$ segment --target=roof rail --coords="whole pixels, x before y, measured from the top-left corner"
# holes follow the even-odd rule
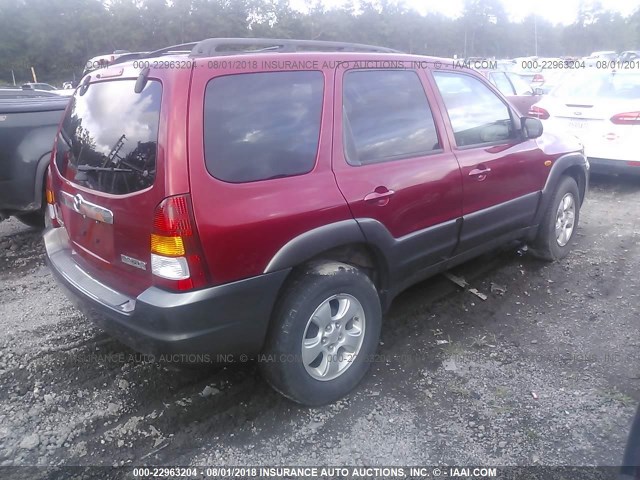
[[[187,53],[200,42],[191,42],[165,47],[161,49],[150,52],[137,52],[124,54],[117,58],[109,64],[109,66],[137,59],[144,59],[158,57],[170,53]]]
[[[339,51],[393,53],[402,53],[397,50],[384,47],[363,44],[329,41],[261,38],[210,38],[196,43],[191,52],[192,57],[239,54],[244,53],[277,52],[288,53],[302,50],[307,51]],[[244,49],[236,47],[245,47]]]

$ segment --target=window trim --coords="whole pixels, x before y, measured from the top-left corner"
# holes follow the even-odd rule
[[[324,72],[321,70],[308,69],[310,70],[268,70],[246,71],[222,74],[211,77],[204,84],[204,88],[202,98],[202,157],[205,170],[211,178],[229,185],[238,185],[253,184],[259,182],[269,182],[294,178],[310,174],[315,171],[319,163],[325,105],[325,101],[327,90],[327,81]],[[221,178],[215,175],[209,168],[207,164],[206,147],[206,130],[205,126],[206,118],[206,108],[207,90],[210,84],[216,80],[221,78],[242,75],[248,75],[278,73],[297,73],[299,72],[314,72],[319,74],[322,82],[322,90],[320,100],[320,105],[316,151],[313,162],[309,170],[291,175],[280,175],[271,177],[240,181],[232,181]]]
[[[504,79],[511,90],[510,96],[517,96],[516,91],[512,83],[505,73],[501,71],[493,71],[489,73],[490,77],[490,81],[495,87],[503,96],[507,94],[503,93],[498,85],[498,83],[493,76],[496,75],[501,75]]]
[[[411,69],[402,69],[398,68],[392,69],[376,69],[357,68],[344,71],[341,78],[341,92],[340,105],[342,129],[342,152],[347,165],[350,167],[358,168],[390,162],[412,159],[440,154],[444,152],[441,133],[438,127],[432,106],[423,81],[417,70]],[[406,154],[401,154],[383,158],[378,160],[357,164],[350,161],[346,147],[347,143],[345,140],[347,133],[345,127],[345,115],[344,108],[345,90],[344,86],[347,75],[353,72],[370,72],[372,71],[392,71],[413,72],[417,78],[425,96],[425,99],[429,108],[440,148],[422,152],[414,152]]]
[[[519,115],[515,115],[512,107],[493,86],[488,79],[480,78],[475,75],[464,72],[459,72],[438,70],[437,72],[430,71],[431,77],[434,87],[442,102],[443,112],[441,112],[444,118],[445,114],[447,121],[451,130],[452,138],[451,146],[453,150],[467,150],[482,147],[488,147],[509,144],[511,139],[517,144],[522,142],[522,132],[515,120],[521,118]],[[456,139],[454,130],[444,98],[437,84],[436,77],[437,74],[445,74],[465,76],[479,81],[487,87],[505,106],[509,113],[512,125],[516,134],[514,138],[505,140],[478,143],[469,145],[459,146]]]

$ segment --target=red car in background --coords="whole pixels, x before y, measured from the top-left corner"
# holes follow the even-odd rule
[[[538,102],[542,95],[542,89],[533,86],[524,79],[518,74],[513,72],[496,70],[480,70],[480,73],[486,77],[512,104],[522,115],[526,115],[532,105]]]

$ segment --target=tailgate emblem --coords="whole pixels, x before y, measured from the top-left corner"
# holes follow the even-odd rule
[[[81,212],[81,208],[84,200],[82,196],[78,193],[77,195],[73,197],[73,207],[76,212]]]
[[[83,198],[81,194],[73,195],[63,191],[61,191],[61,202],[71,209],[80,214],[96,221],[109,224],[113,224],[113,212],[106,208],[93,203]]]
[[[121,261],[126,264],[143,270],[146,270],[146,262],[139,260],[123,254],[121,254]]]

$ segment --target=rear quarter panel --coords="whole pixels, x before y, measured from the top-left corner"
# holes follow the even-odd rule
[[[198,231],[212,279],[217,284],[224,283],[261,274],[279,249],[296,236],[323,225],[351,218],[346,202],[338,190],[331,167],[331,155],[333,112],[333,70],[323,70],[324,83],[319,144],[315,166],[311,172],[296,176],[244,183],[228,183],[214,178],[206,169],[204,153],[204,96],[207,83],[217,76],[264,72],[264,69],[209,69],[205,59],[196,61],[192,83],[189,106],[189,175],[194,212]],[[269,72],[279,71],[271,68]]]

